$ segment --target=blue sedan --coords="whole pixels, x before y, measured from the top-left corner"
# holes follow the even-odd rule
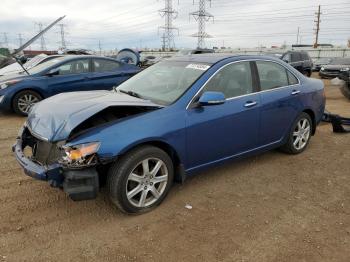
[[[21,115],[27,115],[31,107],[36,103],[46,98],[62,92],[81,91],[104,89],[109,90],[126,80],[140,71],[138,67],[126,64],[113,59],[95,56],[78,56],[69,56],[57,57],[27,70],[29,74],[25,72],[0,77],[0,109],[11,110]]]
[[[124,82],[115,91],[76,92],[57,95],[34,106],[13,148],[16,158],[26,174],[37,179],[48,181],[50,185],[61,188],[74,200],[79,200],[95,198],[101,186],[106,183],[111,202],[126,213],[140,213],[150,210],[160,204],[167,194],[174,181],[184,181],[186,177],[208,167],[231,160],[249,156],[279,147],[288,154],[298,154],[306,149],[322,118],[325,106],[324,86],[322,81],[305,77],[291,66],[276,58],[256,56],[231,56],[214,54],[177,57],[158,63]]]

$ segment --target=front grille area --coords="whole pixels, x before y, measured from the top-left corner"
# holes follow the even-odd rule
[[[42,165],[49,165],[55,163],[57,163],[59,159],[63,156],[64,152],[58,148],[57,144],[56,143],[52,143],[39,139],[33,135],[32,134],[28,128],[26,128],[23,133],[22,136],[22,146],[24,151],[28,146],[30,149],[29,156],[28,156],[31,160],[36,162]]]

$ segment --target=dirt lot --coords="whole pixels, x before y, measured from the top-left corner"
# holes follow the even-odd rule
[[[45,183],[37,181],[25,176],[12,155],[10,148],[24,119],[13,115],[0,115],[0,261],[257,261],[261,262],[268,261],[350,261],[350,135],[333,134],[329,124],[322,124],[305,152],[301,155],[291,156],[275,151],[255,157],[209,170],[187,180],[184,185],[175,185],[164,203],[154,211],[140,216],[127,216],[114,209],[103,192],[93,201],[73,202],[61,191],[51,188]],[[343,98],[337,88],[327,85],[327,110],[350,117],[350,102]],[[187,203],[194,207],[191,211],[184,207]]]

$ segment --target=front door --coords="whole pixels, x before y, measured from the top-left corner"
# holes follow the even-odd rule
[[[260,99],[253,82],[251,62],[236,62],[225,66],[217,72],[205,86],[201,92],[210,91],[222,92],[225,96],[226,100],[224,104],[198,107],[191,104],[187,112],[186,118],[187,130],[187,146],[189,169],[200,167],[218,161],[252,150],[257,146],[258,138],[259,116],[259,109]]]
[[[81,59],[69,61],[63,64],[58,67],[58,74],[51,76],[47,76],[48,89],[51,94],[56,94],[64,92],[83,91],[89,89],[89,77],[91,76],[90,67],[90,59]]]

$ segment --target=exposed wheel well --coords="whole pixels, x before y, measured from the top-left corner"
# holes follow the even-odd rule
[[[183,165],[176,151],[173,147],[166,143],[161,141],[147,141],[147,142],[139,144],[131,148],[127,150],[129,151],[124,152],[124,155],[133,150],[136,148],[147,145],[151,145],[159,148],[166,152],[168,154],[172,161],[174,166],[174,180],[177,182],[183,182],[185,178],[185,173]]]
[[[307,113],[310,117],[312,121],[312,135],[314,135],[316,130],[316,120],[314,112],[310,109],[307,109],[303,111],[303,112]]]

